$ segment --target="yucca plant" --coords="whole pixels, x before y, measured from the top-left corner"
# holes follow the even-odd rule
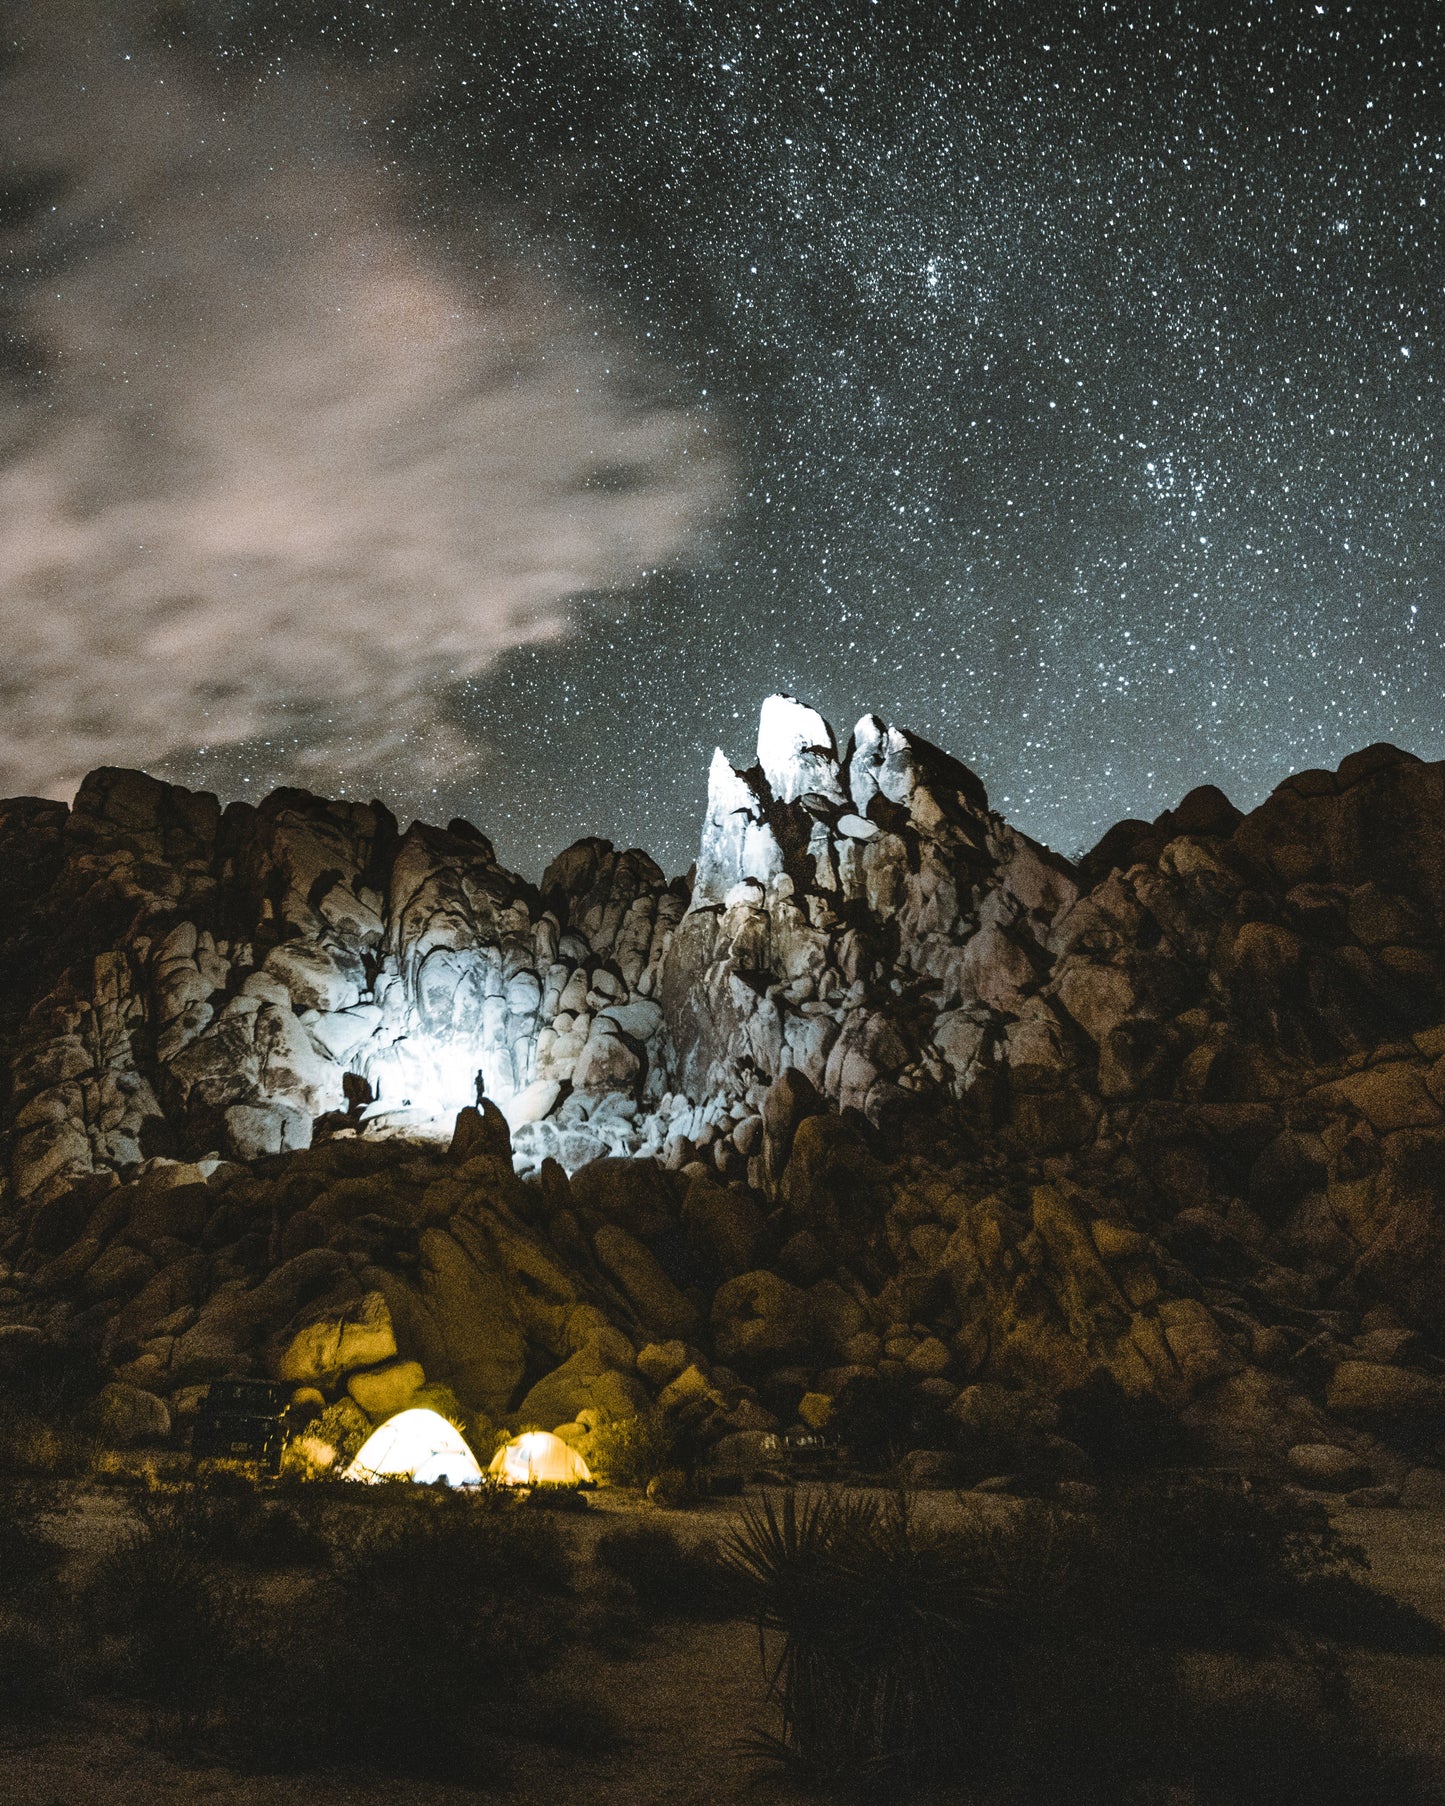
[[[799,1501],[790,1492],[778,1503],[768,1494],[746,1509],[723,1553],[751,1588],[770,1692],[781,1710],[781,1731],[762,1745],[817,1785],[861,1788],[914,1782],[973,1749],[981,1761],[1007,1717],[1010,1623],[1018,1618],[1019,1576],[1008,1545],[923,1529],[903,1496],[885,1502],[849,1495],[814,1495]]]
[[[905,1500],[819,1494],[767,1496],[746,1507],[724,1554],[750,1590],[770,1692],[782,1714],[778,1733],[759,1744],[820,1790],[909,1796],[932,1780],[976,1790],[981,1797],[1076,1806],[1151,1806],[1184,1788],[1204,1806],[1237,1806],[1260,1799],[1434,1800],[1359,1723],[1330,1653],[1293,1638],[1265,1642],[1247,1669],[1258,1708],[1250,1733],[1258,1746],[1277,1732],[1282,1751],[1270,1757],[1269,1787],[1258,1787],[1214,1730],[1207,1695],[1196,1699],[1181,1651],[1219,1647],[1219,1611],[1198,1604],[1247,1561],[1256,1592],[1278,1544],[1295,1562],[1294,1519],[1257,1529],[1258,1551],[1219,1551],[1177,1532],[1166,1513],[1157,1525],[1112,1503],[1103,1522],[1033,1503],[947,1526],[919,1521]],[[1331,1761],[1322,1765],[1305,1747],[1311,1739],[1328,1743]],[[1219,1522],[1212,1496],[1202,1509],[1204,1526]],[[1268,1691],[1286,1682],[1302,1703]]]

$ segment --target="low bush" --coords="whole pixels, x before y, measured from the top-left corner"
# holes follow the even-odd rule
[[[1298,1677],[1274,1676],[1270,1682],[1222,1697],[1196,1689],[1185,1696],[1173,1727],[1176,1744],[1163,1754],[1160,1770],[1190,1781],[1198,1798],[1210,1806],[1403,1806],[1440,1806],[1441,1793],[1410,1755],[1381,1741],[1345,1705],[1333,1710],[1298,1684]]]
[[[312,1568],[324,1566],[330,1558],[330,1543],[311,1512],[252,1493],[200,1498],[196,1511],[197,1521],[194,1532],[201,1546],[217,1559],[252,1568]]]
[[[1058,1406],[1058,1432],[1084,1450],[1102,1474],[1125,1474],[1185,1462],[1191,1454],[1190,1437],[1175,1412],[1151,1394],[1128,1396],[1112,1376],[1100,1370],[1083,1386],[1061,1395]]]
[[[382,1523],[361,1536],[355,1549],[342,1560],[341,1576],[344,1587],[369,1584],[367,1576],[394,1571],[414,1560],[421,1577],[442,1579],[450,1567],[461,1590],[511,1590],[552,1597],[568,1595],[572,1584],[571,1562],[557,1526],[505,1494],[443,1492],[432,1496],[412,1494],[415,1513]]]
[[[0,1414],[16,1414],[53,1425],[74,1426],[86,1416],[107,1377],[93,1351],[26,1334],[8,1337],[0,1341]]]
[[[239,1567],[268,1569],[324,1566],[330,1558],[330,1542],[319,1522],[321,1501],[275,1500],[258,1491],[252,1479],[239,1486],[223,1476],[222,1481],[158,1491],[141,1498],[136,1507],[142,1531],[165,1545],[196,1559]]]
[[[602,1570],[629,1584],[643,1610],[652,1617],[716,1621],[745,1613],[749,1597],[736,1572],[724,1562],[717,1544],[709,1538],[688,1546],[661,1525],[609,1531],[598,1539],[594,1556]]]
[[[1445,1629],[1411,1606],[1371,1587],[1356,1573],[1323,1573],[1303,1576],[1288,1599],[1288,1617],[1302,1632],[1345,1645],[1405,1655],[1445,1655]]]
[[[21,1336],[0,1340],[0,1469],[11,1474],[25,1473],[63,1477],[81,1477],[88,1473],[97,1453],[97,1441],[88,1424],[88,1413],[104,1379],[94,1353],[35,1337]]]
[[[49,1594],[63,1559],[62,1551],[44,1531],[40,1522],[46,1503],[33,1486],[12,1478],[0,1486],[0,1605],[21,1606],[35,1594]]]
[[[540,1483],[521,1491],[518,1501],[519,1509],[566,1514],[585,1514],[592,1509],[588,1494],[577,1485]]]
[[[588,1458],[596,1477],[614,1486],[644,1488],[658,1474],[677,1468],[689,1473],[695,1464],[693,1438],[679,1415],[654,1405],[632,1417],[603,1423],[595,1432]]]
[[[238,1590],[214,1558],[193,1540],[193,1527],[184,1519],[153,1514],[132,1537],[98,1565],[81,1601],[91,1629],[105,1640],[96,1646],[95,1677],[107,1690],[142,1701],[148,1709],[152,1738],[190,1740],[211,1725],[234,1686],[244,1642]]]
[[[1320,1675],[1306,1662],[1232,1662],[1229,1672],[1196,1671],[1105,1635],[1078,1641],[1041,1641],[1016,1671],[1016,1724],[997,1774],[1000,1796],[1019,1806],[1156,1806],[1168,1801],[1205,1806],[1439,1806],[1439,1800],[1412,1760],[1371,1734],[1336,1691],[1320,1686]]]
[[[0,1723],[11,1729],[32,1725],[59,1709],[68,1697],[67,1675],[60,1640],[54,1629],[27,1617],[0,1611]]]
[[[547,1518],[467,1500],[456,1508],[404,1510],[362,1533],[358,1546],[340,1561],[334,1580],[301,1624],[278,1627],[270,1644],[253,1651],[232,1738],[254,1761],[287,1770],[354,1761],[391,1774],[479,1783],[490,1773],[498,1739],[508,1736],[556,1738],[559,1726],[577,1727],[581,1708],[563,1709],[543,1681],[576,1631],[566,1554]],[[586,1736],[603,1734],[601,1720],[593,1713]]]
[[[141,1499],[135,1533],[96,1565],[77,1599],[90,1682],[95,1690],[144,1704],[155,1740],[205,1741],[244,1764],[287,1770],[364,1762],[384,1773],[482,1781],[500,1738],[596,1741],[608,1734],[604,1716],[544,1683],[567,1644],[583,1633],[575,1618],[570,1563],[554,1521],[497,1492],[469,1494],[396,1487],[318,1489],[315,1501],[274,1499],[241,1490],[192,1487]],[[248,1571],[303,1565],[311,1569],[280,1601],[253,1587]]]
[[[95,1436],[78,1424],[49,1421],[38,1415],[0,1403],[0,1469],[10,1474],[26,1474],[68,1479],[81,1479],[88,1475],[96,1459],[98,1445]]]
[[[29,1725],[57,1710],[70,1696],[71,1663],[66,1658],[68,1627],[57,1583],[64,1561],[64,1552],[47,1533],[42,1522],[52,1497],[32,1483],[10,1477],[0,1487],[0,1723],[15,1729]]]
[[[1214,1647],[1259,1648],[1277,1640],[1282,1625],[1304,1622],[1308,1584],[1358,1582],[1365,1565],[1362,1553],[1339,1537],[1323,1505],[1234,1474],[1165,1473],[1138,1476],[1109,1491],[1076,1570],[1082,1595],[1076,1611],[1087,1622],[1106,1609],[1139,1640],[1198,1648]]]
[[[871,1473],[893,1467],[902,1456],[916,1448],[955,1450],[959,1429],[939,1401],[919,1392],[915,1380],[872,1374],[853,1380],[836,1401],[829,1427],[856,1466]]]

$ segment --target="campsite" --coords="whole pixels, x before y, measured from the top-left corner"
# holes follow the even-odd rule
[[[0,1568],[0,1796],[17,1806],[309,1805],[452,1806],[481,1798],[537,1806],[564,1796],[658,1806],[884,1796],[984,1806],[1051,1800],[1361,1802],[1392,1806],[1437,1799],[1445,1755],[1445,1495],[1422,1475],[1393,1507],[1355,1506],[1203,1472],[1137,1474],[1130,1483],[1029,1497],[1003,1487],[899,1489],[858,1474],[820,1481],[777,1467],[758,1482],[658,1502],[639,1487],[595,1485],[557,1438],[535,1433],[504,1440],[485,1465],[444,1417],[415,1408],[381,1425],[338,1478],[269,1478],[252,1462],[190,1464],[162,1452],[93,1462],[86,1473],[7,1479]]]

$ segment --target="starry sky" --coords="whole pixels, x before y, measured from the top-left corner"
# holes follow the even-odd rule
[[[0,618],[12,643],[0,753],[3,787],[58,791],[108,757],[241,796],[283,781],[386,798],[400,815],[469,816],[526,872],[582,832],[644,845],[672,871],[692,859],[713,744],[746,764],[760,698],[792,690],[846,728],[869,708],[964,757],[1018,826],[1072,854],[1124,815],[1151,816],[1206,780],[1249,807],[1286,774],[1380,739],[1445,757],[1441,368],[1445,11],[1431,3],[1214,3],[692,4],[655,0],[107,5],[57,2],[43,33],[7,14],[11,177],[0,222],[7,351],[0,410]]]

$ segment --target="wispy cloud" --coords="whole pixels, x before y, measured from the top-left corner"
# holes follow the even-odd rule
[[[403,738],[439,771],[474,758],[476,748],[438,712],[439,687],[479,671],[506,649],[564,632],[579,593],[625,584],[642,569],[685,557],[722,484],[709,438],[579,303],[495,251],[481,228],[438,250],[414,229],[401,179],[366,148],[318,74],[216,93],[130,30],[123,8],[21,8],[30,42],[0,92],[13,169],[58,178],[1,241],[16,331],[40,371],[0,392],[0,790],[65,794],[97,763],[158,764],[170,756],[280,736],[293,748],[271,775],[336,782],[386,766]]]

